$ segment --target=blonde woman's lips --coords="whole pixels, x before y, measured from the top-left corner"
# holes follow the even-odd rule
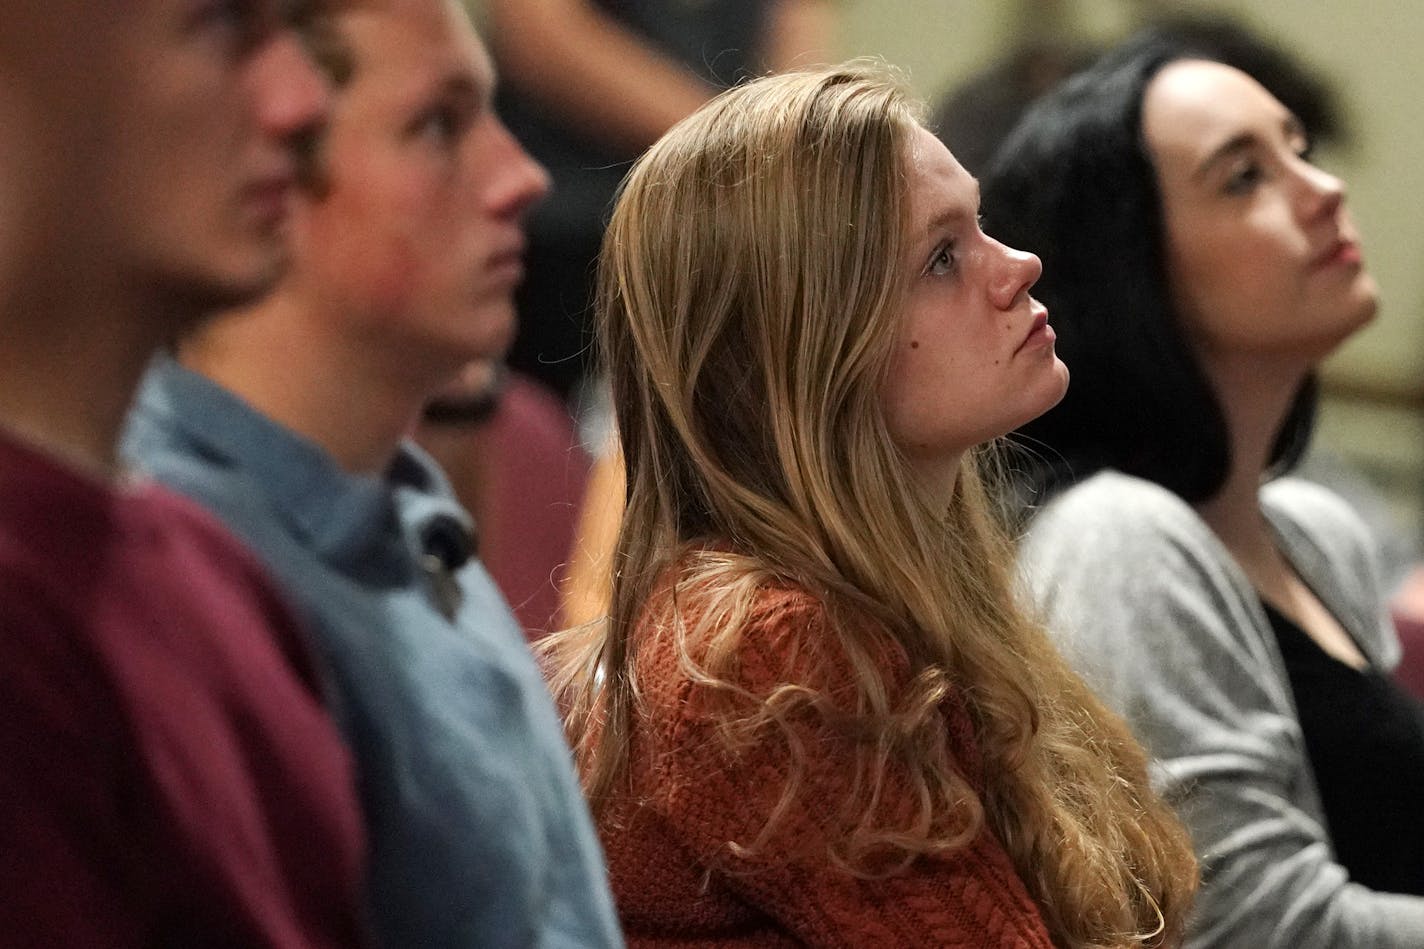
[[[1048,323],[1047,319],[1048,315],[1046,309],[1038,308],[1033,311],[1033,322],[1029,331],[1016,350],[1016,354],[1026,349],[1035,348],[1043,346],[1051,346],[1056,339],[1056,333]]]

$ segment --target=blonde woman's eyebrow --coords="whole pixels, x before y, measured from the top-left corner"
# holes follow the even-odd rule
[[[969,222],[976,221],[978,217],[977,209],[979,204],[976,199],[975,210],[971,211],[963,207],[958,206],[946,208],[931,216],[925,227],[925,233],[932,236],[942,230]]]

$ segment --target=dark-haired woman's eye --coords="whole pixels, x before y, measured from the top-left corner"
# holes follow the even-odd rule
[[[1263,172],[1259,164],[1253,160],[1243,162],[1234,168],[1227,179],[1224,190],[1228,195],[1239,195],[1249,193],[1261,180]]]

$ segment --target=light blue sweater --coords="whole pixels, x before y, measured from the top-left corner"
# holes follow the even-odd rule
[[[384,478],[346,474],[327,454],[205,378],[164,359],[150,370],[129,423],[125,450],[159,480],[207,506],[258,553],[307,621],[330,674],[335,715],[355,753],[369,837],[373,920],[381,944],[389,949],[498,949],[502,947],[613,947],[622,945],[601,854],[552,702],[514,618],[482,566],[473,558],[451,576],[425,569],[438,539],[462,538],[470,525],[437,467],[414,447],[403,447]]]

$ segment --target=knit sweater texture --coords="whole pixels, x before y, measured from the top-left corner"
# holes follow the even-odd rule
[[[997,949],[1047,949],[1051,944],[1036,908],[997,838],[986,828],[965,848],[947,856],[921,857],[899,872],[871,880],[852,874],[828,859],[828,825],[851,789],[853,745],[823,714],[802,710],[788,720],[788,733],[767,728],[733,754],[718,727],[719,695],[681,669],[672,636],[657,634],[678,617],[691,628],[706,605],[694,591],[666,589],[650,607],[635,633],[635,669],[643,702],[631,736],[628,783],[598,819],[625,936],[631,947],[993,947]],[[809,685],[830,696],[838,711],[850,709],[850,669],[827,635],[825,609],[801,588],[779,585],[760,590],[735,653],[732,680],[750,696],[765,696],[788,684]],[[982,769],[970,719],[961,701],[944,703],[945,735],[957,767],[976,789],[982,789]],[[759,841],[788,781],[787,740],[799,742],[806,756],[800,792],[768,836]],[[891,770],[881,804],[889,816],[910,813],[914,807],[905,775]],[[908,681],[908,664],[896,648],[887,677],[893,694]],[[753,856],[737,850],[759,842]]]

